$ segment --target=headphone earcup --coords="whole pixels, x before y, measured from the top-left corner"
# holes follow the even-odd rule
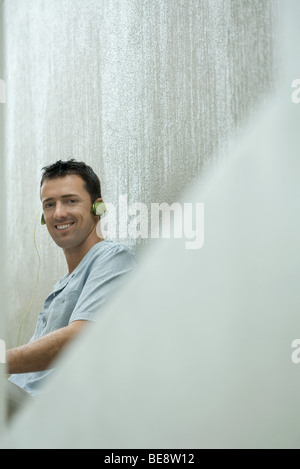
[[[104,202],[95,202],[92,207],[92,212],[95,216],[99,216],[100,217],[105,214],[107,210],[106,206]]]

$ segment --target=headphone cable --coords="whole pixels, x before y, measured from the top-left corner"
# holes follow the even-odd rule
[[[19,347],[21,334],[22,329],[24,321],[26,320],[29,314],[34,300],[38,290],[39,284],[39,280],[41,264],[41,259],[36,240],[36,233],[38,217],[40,213],[41,209],[40,207],[36,215],[34,230],[34,244],[35,248],[38,258],[38,265],[37,278],[36,287],[32,296],[27,310],[22,319],[20,324],[18,336],[17,347]]]

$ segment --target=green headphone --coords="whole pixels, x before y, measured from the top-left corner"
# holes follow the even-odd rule
[[[104,202],[95,202],[92,207],[91,212],[93,214],[100,217],[104,215],[107,211],[107,210],[106,206]]]
[[[93,215],[101,217],[102,216],[106,213],[107,209],[105,203],[103,202],[95,202],[92,206],[91,212]],[[41,219],[41,225],[46,225],[44,214],[42,214]]]

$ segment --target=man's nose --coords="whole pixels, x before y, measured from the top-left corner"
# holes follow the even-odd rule
[[[67,213],[66,208],[63,203],[58,202],[55,207],[55,211],[54,215],[55,219],[63,219],[67,217]]]

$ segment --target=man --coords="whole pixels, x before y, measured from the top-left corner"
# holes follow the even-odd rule
[[[10,416],[20,406],[23,399],[29,395],[38,396],[41,386],[52,371],[51,364],[59,355],[67,344],[81,332],[88,322],[95,320],[105,302],[120,283],[121,278],[135,266],[135,260],[128,248],[121,244],[99,238],[96,230],[99,218],[93,209],[96,202],[102,204],[100,181],[91,168],[84,163],[72,160],[65,162],[60,161],[43,169],[41,184],[41,198],[43,210],[43,221],[47,226],[48,232],[58,246],[63,249],[69,271],[55,286],[51,295],[46,299],[43,312],[39,315],[34,336],[28,345],[9,350],[7,354],[8,372],[12,375],[8,383],[9,412]]]

